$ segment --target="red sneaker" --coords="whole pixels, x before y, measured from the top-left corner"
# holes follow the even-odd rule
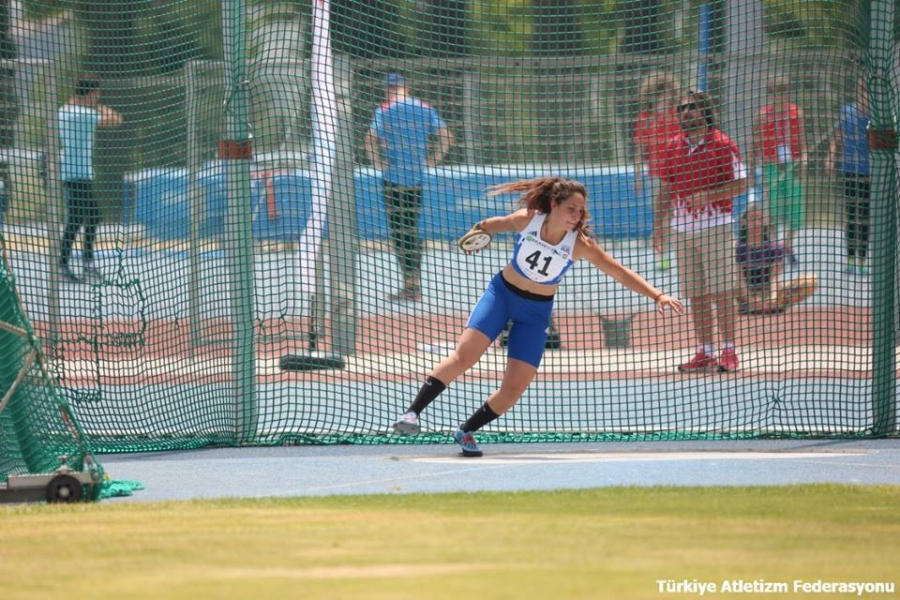
[[[737,355],[733,347],[722,351],[719,361],[719,372],[733,372],[739,369],[739,363]]]
[[[718,365],[716,358],[710,356],[701,351],[700,351],[688,362],[678,366],[678,370],[682,372],[699,372],[715,370]]]

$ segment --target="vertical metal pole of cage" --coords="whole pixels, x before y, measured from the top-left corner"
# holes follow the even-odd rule
[[[357,317],[356,304],[357,300],[356,279],[359,242],[357,234],[357,214],[356,210],[354,169],[355,165],[352,129],[352,106],[353,72],[349,56],[335,55],[336,104],[334,184],[331,201],[328,206],[328,219],[331,232],[327,243],[328,253],[328,263],[333,273],[332,281],[329,289],[334,352],[342,356],[353,356],[356,349]]]
[[[188,61],[185,66],[185,104],[187,127],[187,148],[188,192],[190,221],[189,278],[189,301],[188,320],[193,350],[200,348],[203,343],[203,322],[201,316],[201,273],[199,233],[200,224],[203,217],[202,200],[198,178],[201,165],[200,153],[198,145],[198,107],[197,90],[201,80],[198,71],[202,72],[200,65],[195,61]]]
[[[61,309],[59,275],[59,263],[61,239],[60,224],[65,222],[65,210],[63,206],[63,194],[61,182],[59,124],[56,102],[58,93],[58,71],[54,63],[49,62],[41,68],[45,87],[41,109],[46,116],[48,125],[47,135],[44,146],[43,166],[44,172],[45,191],[47,195],[47,231],[50,238],[47,272],[49,276],[47,297],[50,345],[49,346],[54,356],[59,349],[61,330]]]
[[[254,263],[252,239],[251,186],[252,137],[249,128],[248,105],[249,93],[247,75],[246,30],[246,9],[244,0],[224,0],[223,5],[223,32],[225,67],[225,125],[226,139],[219,141],[218,157],[225,164],[228,204],[224,241],[226,268],[229,273],[233,343],[232,369],[234,384],[234,411],[237,443],[249,442],[256,433],[257,412],[255,388],[255,359],[253,319],[254,302]]]
[[[870,157],[872,251],[873,255],[872,268],[873,388],[873,434],[882,436],[897,431],[896,364],[896,331],[894,327],[897,308],[896,286],[898,245],[897,174],[896,162],[898,145],[893,108],[893,87],[890,80],[893,49],[894,0],[872,0],[869,14],[870,34],[868,51],[870,114],[868,141]]]

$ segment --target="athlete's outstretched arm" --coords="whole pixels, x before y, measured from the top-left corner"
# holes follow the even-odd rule
[[[584,235],[579,236],[575,259],[582,258],[586,259],[599,269],[629,289],[645,296],[655,301],[658,309],[661,313],[665,307],[669,307],[677,314],[682,314],[684,309],[682,302],[658,289],[632,270],[627,268],[601,248],[596,241]]]

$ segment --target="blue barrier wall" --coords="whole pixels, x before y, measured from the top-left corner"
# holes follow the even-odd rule
[[[516,207],[516,197],[508,195],[489,197],[486,192],[491,186],[518,179],[552,175],[564,176],[582,181],[587,189],[592,228],[599,237],[610,239],[647,239],[652,233],[652,201],[645,193],[636,194],[634,183],[634,170],[630,167],[568,168],[550,171],[527,166],[472,167],[454,166],[430,170],[423,191],[423,207],[420,224],[423,237],[428,240],[455,240],[480,219],[508,213]],[[254,236],[260,239],[290,240],[299,237],[311,212],[312,186],[308,170],[256,172],[251,183],[251,201]],[[130,185],[126,185],[126,209],[134,201],[136,221],[145,227],[148,235],[162,239],[184,239],[190,236],[190,212],[188,202],[188,172],[184,169],[152,169],[129,176]],[[355,171],[355,196],[359,238],[366,240],[381,240],[387,238],[387,223],[382,196],[382,182],[379,171],[365,168]],[[200,228],[202,236],[216,235],[223,232],[227,201],[224,171],[218,165],[211,165],[198,174],[201,198],[205,205],[205,219]],[[739,214],[746,205],[746,198],[739,198],[735,209]]]
[[[124,204],[127,215],[133,201],[135,220],[145,228],[149,236],[161,239],[182,239],[190,237],[189,172],[185,169],[149,169],[132,175],[126,179]],[[201,235],[208,236],[217,233],[224,225],[227,197],[224,170],[209,168],[199,172],[197,178],[201,197],[206,202],[204,222],[200,226]]]
[[[516,208],[517,197],[509,195],[489,197],[486,192],[492,186],[518,179],[555,175],[576,179],[584,183],[587,189],[593,229],[602,238],[646,238],[652,233],[652,205],[649,198],[635,193],[633,168],[628,167],[570,168],[551,171],[525,166],[499,166],[495,167],[448,167],[431,170],[424,185],[421,230],[425,239],[440,240],[455,240],[480,219],[508,213]],[[363,169],[356,172],[356,195],[360,234],[365,239],[384,239],[387,234],[387,223],[383,207],[380,173],[373,169]]]
[[[130,176],[126,179],[124,204],[128,215],[133,202],[135,220],[146,228],[147,235],[160,239],[186,239],[190,237],[189,175],[187,169],[150,169]],[[255,237],[270,239],[296,239],[302,231],[309,216],[311,192],[310,178],[304,172],[263,172],[255,174],[251,182],[252,229]],[[224,231],[227,208],[227,186],[224,169],[212,164],[198,173],[199,197],[204,204],[204,218],[199,229],[202,237],[218,235]]]
[[[253,212],[252,227],[254,237],[265,239],[292,240],[299,238],[311,213],[312,184],[309,175],[297,172],[274,172],[253,178],[251,184],[251,204]]]

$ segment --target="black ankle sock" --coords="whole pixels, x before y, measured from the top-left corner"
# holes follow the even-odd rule
[[[491,422],[500,416],[491,409],[487,402],[485,402],[482,407],[475,411],[465,423],[460,426],[461,430],[468,433],[474,432]]]
[[[408,411],[412,411],[418,415],[434,400],[446,389],[446,385],[439,380],[429,375],[425,381],[413,402]]]

